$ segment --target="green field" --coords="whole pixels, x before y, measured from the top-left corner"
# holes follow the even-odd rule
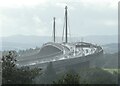
[[[116,69],[110,68],[102,68],[102,69],[107,71],[113,74],[113,72],[117,72],[118,73],[119,72],[120,74],[120,69]]]

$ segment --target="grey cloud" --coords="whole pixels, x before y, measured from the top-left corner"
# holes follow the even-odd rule
[[[63,23],[57,22],[57,18],[59,22],[59,19],[63,22],[64,22],[64,9],[54,3],[50,3],[49,5],[44,8],[43,8],[40,6],[39,5],[33,8],[26,7],[20,8],[15,8],[5,9],[0,12],[0,14],[6,16],[6,18],[8,18],[8,21],[4,21],[4,25],[3,23],[2,26],[3,31],[8,31],[3,33],[7,34],[11,34],[14,33],[19,34],[40,35],[37,31],[43,31],[43,33],[42,35],[49,35],[49,37],[52,33],[52,19],[55,15],[56,19],[56,23],[57,35],[60,35],[60,37],[62,33]],[[89,7],[91,6],[86,7],[83,5],[79,3],[69,3],[68,8],[70,28],[71,28],[71,34],[73,34],[73,36],[79,35],[98,35],[102,34],[105,35],[109,35],[116,34],[117,32],[117,25],[115,26],[109,26],[102,23],[102,21],[110,20],[111,21],[117,21],[117,9],[105,8],[103,10],[99,10],[99,8]],[[38,21],[34,19],[35,17],[39,18],[40,21]],[[69,9],[69,6],[72,6],[70,7],[75,9]],[[11,23],[9,20],[9,19],[11,19]],[[62,4],[61,2],[60,4]],[[45,34],[46,33],[48,34]]]

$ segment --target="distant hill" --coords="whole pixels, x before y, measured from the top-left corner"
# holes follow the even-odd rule
[[[102,45],[114,43],[118,43],[118,36],[116,35],[93,35],[91,36],[85,36],[83,37],[83,41],[93,43],[100,45]],[[73,39],[76,40],[81,41],[81,38],[80,37],[77,37]]]
[[[0,48],[1,46],[3,51],[4,50],[9,50],[13,49],[16,50],[20,50],[21,48],[21,50],[30,48],[34,48],[38,46],[38,47],[42,47],[40,46],[47,41],[50,41],[50,37],[44,37],[46,36],[42,37],[36,36],[31,36],[17,35],[17,36],[3,37],[1,43],[2,41],[2,46],[1,45]]]
[[[39,47],[43,46],[41,45],[44,44],[44,43],[52,41],[52,37],[44,36],[31,36],[19,35],[15,35],[17,36],[2,37],[2,41],[1,39],[0,42],[2,42],[2,47],[1,45],[0,48],[1,50],[1,46],[3,51],[4,50],[8,50],[13,49],[17,50],[21,49],[34,48],[37,46]],[[113,43],[117,43],[118,40],[116,35],[108,36],[97,36],[93,35],[95,36],[87,36],[83,37],[84,39],[83,41],[92,43],[100,45],[103,45]],[[81,37],[73,37],[68,39],[70,40],[68,41],[72,42],[81,41]],[[57,42],[62,42],[61,39],[61,37],[58,37],[56,38]]]
[[[94,59],[93,64],[92,62],[92,66],[95,66],[105,68],[118,68],[118,53],[113,53],[115,54],[104,54],[104,56]],[[119,53],[120,55],[120,52]]]
[[[117,52],[120,51],[118,48],[120,45],[120,44],[116,43],[110,43],[112,44],[108,44],[102,45],[103,48],[105,53],[111,53],[112,54]]]

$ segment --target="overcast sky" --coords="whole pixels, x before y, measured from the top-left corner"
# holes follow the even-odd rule
[[[118,31],[118,0],[0,0],[0,37],[2,36],[21,35],[27,35],[46,36],[51,36],[52,32],[52,27],[53,17],[56,17],[56,32],[58,36],[61,36],[63,31],[64,17],[64,8],[67,4],[68,8],[68,16],[69,20],[70,32],[72,36],[77,36],[96,35],[117,35]]]

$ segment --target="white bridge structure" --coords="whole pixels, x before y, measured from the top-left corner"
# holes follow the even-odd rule
[[[45,65],[50,62],[53,62],[56,67],[60,67],[61,65],[61,67],[71,65],[82,64],[84,62],[90,62],[91,58],[97,57],[99,55],[103,53],[103,51],[102,47],[94,44],[83,42],[68,42],[68,34],[67,36],[68,31],[67,22],[68,24],[67,17],[67,5],[65,8],[65,31],[63,29],[63,33],[65,32],[65,41],[61,43],[56,43],[55,38],[55,19],[54,17],[53,30],[54,42],[50,42],[43,44],[43,45],[40,50],[38,54],[31,56],[34,58],[25,62],[27,62],[29,63],[25,65],[32,66],[37,65],[39,66],[37,67],[42,66],[45,64]],[[26,60],[20,61],[17,62],[19,63],[23,62]]]
[[[84,42],[69,43],[65,44],[49,42],[49,43],[44,44],[41,48],[39,53],[40,57],[41,58],[37,58],[42,60],[37,63],[41,63],[50,62],[61,60],[69,59],[74,58],[78,58],[79,56],[79,58],[89,55],[97,53],[103,52],[103,49],[99,46]]]
[[[92,59],[90,58],[98,55],[104,52],[103,51],[103,50],[101,46],[94,45],[90,43],[83,42],[67,43],[68,44],[64,43],[57,43],[49,42],[45,44],[41,47],[41,48],[39,52],[36,56],[36,57],[30,60],[31,61],[27,60],[25,61],[29,63],[26,64],[26,66],[29,66],[40,65],[45,64],[51,62],[65,61],[70,60],[74,62],[75,57],[76,59],[80,59],[78,60],[77,60],[79,64],[80,61],[84,61],[82,60],[85,59],[85,61],[89,61],[89,59]],[[18,62],[22,62],[23,61],[18,61]],[[26,60],[22,60],[24,61]]]

